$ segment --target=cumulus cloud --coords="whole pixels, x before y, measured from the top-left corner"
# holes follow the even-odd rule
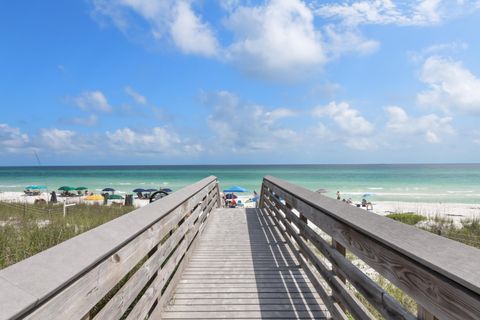
[[[328,117],[333,120],[336,125],[344,132],[353,135],[368,135],[374,132],[374,128],[373,124],[360,115],[359,111],[351,107],[348,103],[344,102],[339,103],[331,102],[326,106],[322,106],[314,108],[312,114],[316,117]]]
[[[368,1],[362,0],[356,0],[341,3],[333,2],[325,3],[319,6],[315,11],[321,17],[341,20],[345,25],[355,26],[365,24],[391,24],[403,26],[424,26],[437,24],[450,17],[474,11],[478,9],[478,2],[475,0],[452,1],[448,0],[427,0],[405,1],[381,0]]]
[[[416,136],[423,137],[424,140],[429,143],[441,143],[441,135],[451,134],[455,132],[451,125],[452,119],[451,117],[440,117],[434,114],[425,115],[417,118],[409,116],[403,108],[396,106],[390,106],[385,109],[388,116],[388,121],[386,125],[387,130],[393,133],[405,136]]]
[[[131,87],[130,86],[126,86],[124,89],[126,94],[132,98],[136,103],[144,105],[147,104],[147,98],[136,91]]]
[[[209,56],[213,56],[217,54],[218,48],[218,44],[213,32],[208,24],[204,23],[194,12],[191,7],[190,3],[180,0],[173,10],[174,16],[173,22],[170,26],[171,37],[182,52],[187,53]]]
[[[36,139],[35,144],[37,148],[43,151],[52,151],[58,153],[65,153],[82,150],[86,145],[78,136],[76,132],[69,130],[64,130],[56,128],[45,128],[40,130],[38,137]]]
[[[279,147],[292,146],[298,141],[299,137],[297,132],[287,126],[283,126],[279,125],[279,120],[295,116],[296,113],[292,110],[284,108],[269,110],[261,106],[243,101],[235,94],[225,91],[212,93],[203,95],[202,100],[205,105],[211,108],[212,112],[208,119],[208,124],[215,136],[215,140],[221,146],[235,152],[249,152],[275,149]]]
[[[358,110],[353,108],[347,102],[332,102],[325,106],[320,106],[313,108],[312,113],[313,116],[320,119],[325,118],[333,123],[334,127],[330,126],[330,128],[321,123],[320,123],[318,128],[311,132],[317,135],[320,134],[321,138],[340,142],[350,148],[360,150],[368,150],[375,149],[377,146],[372,136],[375,129],[374,125],[362,116]]]
[[[155,127],[151,129],[143,131],[138,131],[127,127],[115,130],[114,132],[107,131],[106,136],[109,147],[111,150],[116,151],[127,152],[133,154],[160,154],[175,155],[187,153],[197,153],[203,151],[203,146],[198,143],[192,143],[187,139],[183,139],[167,128],[161,127]]]
[[[179,1],[171,0],[92,0],[93,8],[93,15],[98,18],[101,17],[107,17],[120,29],[125,32],[141,29],[141,23],[136,22],[139,17],[148,23],[148,32],[154,40],[161,40],[165,39],[170,40],[183,52],[209,56],[216,55],[218,48],[218,43],[213,31],[207,23],[203,22],[199,14],[194,11],[191,5],[191,1],[183,0]]]
[[[111,112],[112,108],[103,92],[97,90],[92,91],[87,91],[83,92],[80,96],[74,98],[73,101],[81,110],[86,111],[90,111]]]
[[[267,2],[263,5],[251,7],[245,6],[238,6],[226,20],[226,25],[234,34],[236,40],[227,48],[227,59],[239,65],[247,72],[258,75],[271,76],[275,77],[298,72],[303,72],[308,68],[314,66],[320,66],[327,61],[320,33],[315,28],[313,14],[303,1],[295,0],[273,0]]]
[[[30,140],[29,136],[25,133],[22,133],[19,128],[9,126],[9,125],[4,123],[0,123],[0,151],[12,153],[21,151],[28,147]]]
[[[215,58],[232,63],[244,73],[262,78],[280,80],[294,80],[305,77],[319,70],[329,61],[346,53],[370,54],[380,46],[377,41],[366,39],[357,29],[344,25],[325,24],[314,14],[311,3],[301,0],[269,0],[256,4],[249,1],[229,0],[222,1],[218,4],[225,16],[219,21],[205,21],[200,14],[201,6],[194,7],[195,1],[181,0],[90,0],[93,5],[93,16],[106,18],[126,34],[133,32],[141,35],[129,37],[137,41],[147,35],[150,44],[154,41],[167,45],[170,41],[183,53]],[[228,34],[221,44],[217,38],[216,33]]]
[[[437,56],[432,56],[425,61],[420,72],[420,80],[429,86],[429,89],[418,94],[417,98],[417,102],[421,105],[430,107],[439,108],[446,112],[454,112],[456,111],[467,114],[480,114],[480,79],[469,70],[463,66],[461,62],[455,61]]]

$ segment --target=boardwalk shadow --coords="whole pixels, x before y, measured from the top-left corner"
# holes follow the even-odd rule
[[[325,307],[315,290],[310,284],[308,278],[303,272],[294,256],[290,251],[287,243],[274,224],[274,220],[261,210],[257,209],[246,209],[246,215],[252,260],[258,294],[259,305],[262,319],[319,319],[326,318]]]

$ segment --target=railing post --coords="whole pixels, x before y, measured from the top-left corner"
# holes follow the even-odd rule
[[[341,255],[346,256],[346,248],[332,238],[332,247],[341,254]],[[344,276],[340,274],[340,273],[335,265],[332,265],[332,270],[337,277],[344,283],[346,283],[346,280]],[[340,297],[339,299],[335,292],[333,292],[332,296],[335,301],[343,308],[341,309],[345,309],[341,302]]]
[[[222,207],[222,200],[220,196],[220,193],[219,184],[217,180],[216,184],[217,194],[217,206],[218,208]]]
[[[417,318],[420,320],[438,320],[436,317],[422,306],[419,304],[417,304]]]
[[[260,198],[258,206],[259,208],[263,208],[264,206],[265,189],[265,186],[263,182],[262,185],[260,194]]]

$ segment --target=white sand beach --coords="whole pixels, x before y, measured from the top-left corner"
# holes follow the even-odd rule
[[[373,203],[374,212],[380,215],[386,215],[390,213],[404,213],[411,212],[430,217],[440,216],[450,218],[454,220],[469,219],[475,218],[480,219],[480,204],[450,203],[436,203],[414,202],[404,202],[382,201],[377,201]]]
[[[480,204],[450,203],[435,203],[417,202],[373,201],[373,212],[380,215],[386,215],[390,213],[402,213],[411,212],[430,217],[440,216],[450,218],[457,221],[464,219],[480,218]],[[44,192],[39,196],[27,196],[21,192],[0,192],[0,201],[23,203],[34,203],[36,199],[42,199],[46,200],[50,195]],[[58,196],[58,202],[96,204],[94,203],[102,204],[104,201],[86,201],[83,196],[79,197],[68,197],[66,198]],[[245,207],[255,207],[255,202],[248,201],[254,195],[238,195],[237,200],[241,200]],[[143,199],[134,198],[134,207],[141,207],[147,205],[150,201]],[[123,199],[115,201],[122,203]],[[110,204],[116,200],[109,200]]]

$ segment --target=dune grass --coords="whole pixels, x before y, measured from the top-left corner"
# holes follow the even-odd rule
[[[413,225],[417,224],[419,222],[427,219],[425,216],[419,215],[412,212],[407,212],[409,213],[392,213],[385,216],[394,220],[399,221],[406,224]]]
[[[62,209],[61,205],[50,206],[44,205],[22,205],[16,206],[0,204],[0,269],[4,268],[15,263],[58,244],[81,233],[105,223],[133,210],[133,207],[119,207],[81,204],[74,206],[68,208],[66,217],[63,217]]]

